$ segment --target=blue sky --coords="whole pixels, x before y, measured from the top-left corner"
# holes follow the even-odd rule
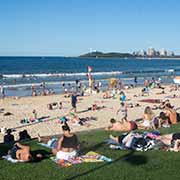
[[[56,55],[75,56],[87,52],[91,48],[101,51],[108,52],[108,51],[127,52],[132,52],[133,50],[146,49],[151,46],[152,46],[158,49],[165,48],[170,50],[174,50],[176,54],[180,54],[180,1],[178,0],[0,0],[0,55]]]

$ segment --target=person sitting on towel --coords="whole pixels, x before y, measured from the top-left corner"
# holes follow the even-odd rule
[[[58,158],[58,163],[62,162],[60,161],[63,160],[68,160],[68,159],[76,157],[77,153],[77,149],[79,149],[79,144],[78,139],[76,135],[70,132],[70,129],[68,125],[66,124],[62,126],[63,134],[63,135],[58,141],[57,147],[53,149],[52,150],[53,154],[56,155],[57,160]]]

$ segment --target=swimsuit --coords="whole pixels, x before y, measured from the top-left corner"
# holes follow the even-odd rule
[[[138,128],[136,123],[133,121],[129,121],[130,125],[130,130],[134,130]]]
[[[56,157],[58,159],[69,160],[75,157],[76,157],[77,153],[75,150],[71,152],[67,152],[59,151],[57,152]]]
[[[151,124],[150,120],[144,120],[143,125],[145,128],[151,128]]]
[[[14,145],[10,152],[10,154],[13,159],[17,159],[16,154],[17,151],[21,149],[22,148],[20,148],[16,145]]]
[[[124,138],[125,138],[127,134],[126,135],[122,134],[121,136],[118,136],[118,140],[119,144],[120,144],[124,143],[122,142]]]
[[[64,136],[63,135],[62,148],[72,148],[76,149],[78,145],[78,140],[76,135],[74,135],[70,137]]]
[[[172,135],[171,146],[172,147],[174,147],[175,143],[176,140],[180,139],[180,133],[175,133]]]

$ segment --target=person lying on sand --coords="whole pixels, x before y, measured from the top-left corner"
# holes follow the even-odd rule
[[[158,105],[153,105],[152,110],[163,109],[165,108],[166,104],[170,104],[169,100],[167,98],[166,100],[162,100],[162,102]],[[172,107],[172,106],[171,105],[171,107]]]
[[[105,130],[110,131],[130,131],[134,130],[138,128],[136,123],[133,121],[122,121],[124,122],[117,121],[113,118],[110,120],[111,126],[107,127],[106,129],[105,127]]]
[[[103,93],[103,99],[108,99],[112,97],[109,93],[108,91],[107,91]]]
[[[160,92],[156,93],[156,95],[159,95],[166,94],[164,90],[163,90]]]
[[[15,143],[12,149],[10,150],[9,150],[8,154],[11,155],[12,158],[14,159],[21,160],[27,162],[41,160],[43,158],[42,154],[36,154],[35,157],[33,157],[30,151],[30,146],[26,145],[23,145],[19,143]]]
[[[172,92],[173,91],[177,91],[179,89],[178,85],[174,84],[176,85],[173,85],[171,86],[169,91]]]
[[[90,124],[86,122],[90,120],[90,118],[89,117],[83,118],[78,117],[78,115],[72,114],[72,116],[73,116],[70,120],[71,123],[83,126],[89,127],[90,125]]]

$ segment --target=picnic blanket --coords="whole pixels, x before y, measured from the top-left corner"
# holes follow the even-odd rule
[[[161,103],[161,100],[159,99],[143,99],[138,101],[140,102],[153,103]]]

